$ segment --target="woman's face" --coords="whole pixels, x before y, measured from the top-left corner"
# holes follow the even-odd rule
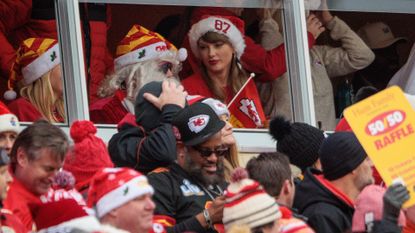
[[[236,140],[233,134],[233,128],[229,121],[229,117],[225,114],[219,116],[221,120],[225,121],[226,125],[222,128],[221,132],[223,140],[223,143],[228,146],[233,145],[236,143]]]
[[[60,97],[63,95],[63,82],[61,74],[61,65],[59,64],[52,69],[50,75],[50,82],[53,90],[56,95]]]
[[[209,73],[220,73],[228,71],[230,69],[234,51],[233,47],[229,43],[221,42],[223,41],[218,41],[214,43],[210,43],[205,41],[201,39],[198,43],[198,48],[202,63],[203,63]]]

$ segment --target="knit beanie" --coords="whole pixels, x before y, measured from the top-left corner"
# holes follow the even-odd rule
[[[366,232],[366,225],[374,221],[380,221],[383,216],[383,197],[386,191],[386,188],[376,185],[369,185],[364,188],[358,196],[355,205],[355,211],[353,215],[352,222],[352,232]],[[406,221],[404,212],[403,213],[402,209],[398,220],[398,226],[405,226]]]
[[[298,167],[303,171],[308,167],[312,166],[318,159],[318,151],[325,137],[323,132],[317,128],[305,123],[298,123],[300,122],[291,123],[282,116],[278,116],[270,121],[269,132],[273,138],[277,141],[276,147],[277,151],[286,154],[289,158],[290,162]]]
[[[34,82],[60,63],[60,57],[58,41],[54,39],[46,38],[29,38],[23,41],[16,53],[16,59],[12,67],[11,74],[8,81],[8,88],[9,90],[4,93],[4,98],[8,100],[12,100],[16,98],[17,94],[14,90],[18,83],[24,85],[28,85]]]
[[[3,102],[0,101],[0,133],[3,132],[11,131],[17,133],[17,134],[20,132],[19,127],[20,126],[18,118],[12,113],[10,111]]]
[[[75,178],[75,187],[77,190],[81,190],[89,185],[90,180],[95,174],[95,173],[103,168],[114,167],[109,155],[105,144],[101,138],[95,136],[97,129],[91,121],[83,120],[85,121],[75,121],[70,128],[70,135],[74,142],[73,148],[68,153],[64,161],[63,169],[72,173]]]
[[[88,194],[88,206],[95,209],[97,217],[101,218],[111,211],[137,198],[146,194],[154,194],[154,189],[148,182],[146,176],[134,170],[127,168],[105,168],[100,171],[92,178],[90,188]]]
[[[223,213],[223,223],[225,227],[225,231],[228,231],[232,226],[239,225],[247,225],[252,229],[275,221],[281,218],[281,214],[279,207],[274,198],[267,194],[259,183],[248,178],[247,171],[242,168],[237,168],[232,175],[232,182],[228,187],[225,196],[226,198]]]
[[[323,173],[324,177],[329,180],[335,180],[344,176],[351,172],[359,166],[365,159],[367,155],[357,138],[352,132],[336,132],[327,137],[323,142],[319,151],[321,166],[322,164]]]

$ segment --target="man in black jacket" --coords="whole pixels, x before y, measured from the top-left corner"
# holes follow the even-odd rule
[[[352,218],[354,211],[354,202],[364,187],[373,183],[372,171],[371,168],[372,164],[356,137],[352,132],[337,132],[325,139],[319,151],[323,172],[312,169],[306,170],[304,179],[297,187],[294,203],[294,207],[298,209],[300,213],[308,217],[308,224],[318,233],[323,233],[344,232],[351,229]]]
[[[135,112],[136,122],[121,124],[119,131],[110,139],[108,149],[112,160],[117,167],[128,167],[133,168],[145,174],[158,167],[163,166],[167,166],[176,160],[176,141],[171,123],[174,115],[185,106],[185,101],[186,93],[181,85],[172,80],[168,80],[161,82],[151,82],[143,86],[138,94],[135,105]]]
[[[157,169],[148,175],[148,178],[155,191],[153,198],[156,205],[155,213],[160,218],[168,220],[174,219],[176,223],[173,227],[166,225],[168,232],[217,232],[221,227],[223,231],[222,219],[224,203],[224,199],[223,192],[225,188],[223,159],[229,148],[224,143],[221,134],[221,129],[225,126],[225,122],[220,120],[212,108],[203,103],[196,103],[179,112],[173,121],[174,126],[178,129],[177,135],[178,141],[177,162],[166,168]]]

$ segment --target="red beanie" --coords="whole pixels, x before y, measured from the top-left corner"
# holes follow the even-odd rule
[[[75,121],[72,125],[70,131],[70,135],[74,142],[74,145],[72,149],[66,157],[64,162],[63,169],[72,173],[75,178],[75,187],[77,190],[81,190],[88,186],[90,180],[95,174],[98,171],[102,168],[114,167],[109,155],[106,145],[103,140],[95,136],[97,130],[91,121]]]

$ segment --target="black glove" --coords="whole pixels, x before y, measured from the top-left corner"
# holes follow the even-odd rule
[[[407,188],[403,185],[401,184],[393,184],[388,187],[383,197],[384,206],[383,209],[383,220],[392,222],[393,223],[397,224],[401,208],[404,202],[406,202],[409,198],[409,192]]]

